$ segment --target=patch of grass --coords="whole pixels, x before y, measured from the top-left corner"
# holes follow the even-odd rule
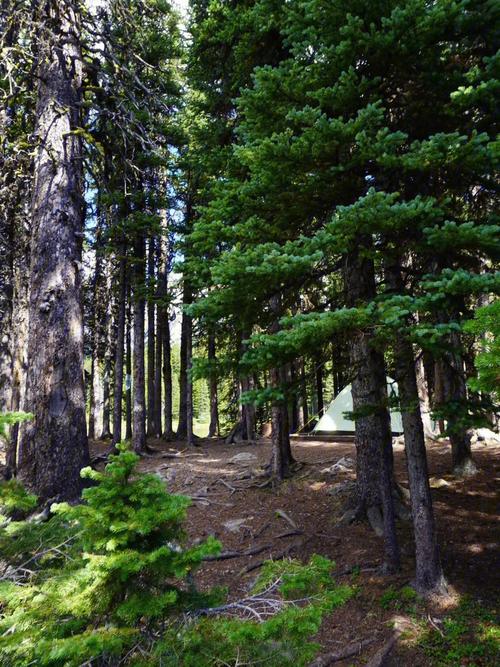
[[[405,586],[398,590],[390,586],[382,595],[380,599],[380,604],[383,609],[406,610],[410,607],[413,607],[418,598],[416,591],[409,586]]]
[[[418,646],[423,649],[431,661],[430,665],[438,667],[452,666],[483,667],[493,667],[500,664],[500,628],[497,614],[492,610],[479,602],[468,597],[464,597],[457,608],[447,616],[443,620],[441,633],[435,629],[426,628],[425,632],[418,642]]]

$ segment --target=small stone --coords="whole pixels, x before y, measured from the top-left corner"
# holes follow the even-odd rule
[[[340,459],[333,465],[327,468],[321,469],[320,473],[324,475],[334,475],[341,472],[347,472],[353,469],[355,465],[355,463],[353,459],[347,456]]]
[[[450,486],[450,483],[446,481],[447,480],[441,478],[431,477],[429,480],[429,484],[431,488],[437,489],[442,488],[449,486]]]

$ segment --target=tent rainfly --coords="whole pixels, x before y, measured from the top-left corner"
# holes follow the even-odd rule
[[[312,431],[315,433],[354,433],[355,429],[355,424],[353,420],[347,418],[344,413],[352,412],[353,408],[351,389],[350,383],[340,392],[330,404]],[[393,433],[398,434],[403,432],[401,413],[397,410],[391,410],[391,428]],[[387,388],[389,397],[393,397],[398,395],[398,390],[397,383],[387,376]]]

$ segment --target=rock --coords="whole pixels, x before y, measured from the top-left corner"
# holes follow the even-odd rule
[[[229,463],[247,463],[249,464],[257,462],[257,456],[248,452],[242,452],[235,455],[229,460]]]
[[[399,436],[393,438],[392,443],[393,441],[393,446],[397,446],[396,445],[400,446],[404,446],[404,437],[403,435],[399,435]]]
[[[335,496],[346,493],[353,493],[356,487],[356,482],[347,480],[349,481],[340,482],[334,485],[327,491],[329,495]]]
[[[346,456],[340,459],[333,465],[331,467],[322,469],[320,473],[324,475],[334,475],[340,472],[347,472],[353,469],[355,465],[355,461],[351,458]]]
[[[429,480],[429,484],[431,488],[438,489],[450,486],[450,483],[446,481],[447,480],[441,478],[431,477]]]
[[[253,516],[245,517],[246,518],[234,519],[230,520],[222,524],[225,528],[231,532],[239,532],[241,528],[245,526],[245,523],[253,518]]]

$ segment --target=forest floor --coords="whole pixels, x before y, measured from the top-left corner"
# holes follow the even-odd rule
[[[498,498],[498,483],[500,479],[500,446],[475,444],[472,452],[481,472],[472,479],[460,480],[449,474],[451,463],[449,446],[442,442],[430,444],[428,451],[430,475],[443,564],[451,595],[446,604],[423,604],[409,589],[414,565],[410,522],[398,525],[403,565],[400,575],[382,577],[377,570],[382,561],[382,540],[364,523],[336,526],[340,503],[337,485],[354,479],[355,446],[350,442],[327,442],[307,438],[292,442],[294,458],[301,464],[295,474],[278,489],[257,486],[263,481],[254,474],[270,460],[270,442],[266,439],[247,445],[225,445],[222,441],[200,440],[197,448],[187,450],[184,444],[152,440],[148,443],[159,452],[142,460],[140,469],[159,473],[166,481],[170,491],[194,497],[188,513],[187,531],[193,540],[213,535],[222,542],[224,551],[257,552],[249,555],[204,564],[196,576],[199,587],[226,586],[232,599],[245,596],[258,573],[260,564],[266,559],[288,557],[306,560],[315,552],[335,561],[338,581],[354,586],[357,594],[325,619],[317,639],[322,654],[333,653],[323,664],[344,666],[381,665],[424,667],[430,665],[477,666],[500,664],[498,618],[494,613],[500,589]],[[404,448],[397,443],[393,451],[398,482],[407,487]],[[328,471],[335,463],[347,456],[347,469]],[[330,660],[347,651],[354,654],[343,660]],[[391,643],[395,643],[387,658],[379,659]],[[101,450],[102,443],[93,443],[94,455]]]

